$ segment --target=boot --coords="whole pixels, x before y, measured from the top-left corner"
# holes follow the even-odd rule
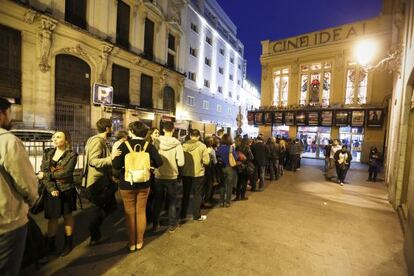
[[[39,264],[44,264],[48,262],[53,259],[56,255],[56,248],[55,241],[56,237],[54,236],[50,237],[46,237],[46,242],[47,252],[45,256],[42,258],[38,260]]]
[[[60,256],[63,257],[67,255],[72,251],[73,247],[73,235],[67,236],[65,234],[64,239],[64,247],[62,252]]]

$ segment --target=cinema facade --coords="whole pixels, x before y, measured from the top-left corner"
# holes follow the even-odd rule
[[[305,145],[304,157],[323,158],[323,146],[331,139],[339,139],[351,149],[355,161],[367,162],[369,148],[374,145],[382,152],[386,150],[385,137],[387,129],[387,110],[392,92],[392,75],[384,70],[371,70],[358,64],[354,52],[357,42],[367,38],[375,42],[378,57],[385,57],[391,46],[392,16],[384,12],[381,16],[362,21],[275,41],[262,41],[262,50],[261,61],[262,67],[261,108],[250,114],[250,124],[260,125],[260,132],[267,136],[276,135],[300,138]]]

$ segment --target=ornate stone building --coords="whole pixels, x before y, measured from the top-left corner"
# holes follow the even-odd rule
[[[261,105],[263,110],[290,110],[307,112],[311,110],[319,113],[325,110],[344,110],[351,116],[352,109],[361,109],[365,112],[370,108],[376,108],[381,109],[386,107],[391,98],[392,86],[392,76],[387,72],[379,70],[370,70],[358,64],[354,52],[357,42],[368,38],[374,41],[378,50],[377,57],[384,56],[390,48],[392,25],[392,18],[389,6],[385,6],[382,14],[378,17],[284,39],[276,41],[262,41],[262,53],[261,58],[262,70]],[[261,125],[260,130],[265,136],[276,135],[283,135],[300,138],[305,144],[305,156],[323,158],[323,152],[322,148],[328,140],[337,138],[350,146],[355,160],[367,161],[370,146],[376,146],[383,151],[385,146],[386,120],[380,127],[372,128],[363,123],[364,117],[360,125],[348,123],[341,125],[333,123],[328,126],[305,124],[273,126]]]
[[[158,125],[162,117],[175,116],[175,109],[183,89],[184,76],[182,68],[183,32],[181,25],[181,12],[186,2],[182,0],[167,1],[121,0],[44,0],[10,1],[1,2],[0,9],[1,62],[0,94],[9,98],[16,103],[13,107],[17,112],[16,120],[21,121],[22,127],[35,128],[66,129],[72,131],[74,137],[80,141],[89,135],[97,119],[103,116],[113,118],[115,128],[125,128],[130,121],[139,118],[151,125]],[[113,105],[106,107],[94,104],[91,91],[95,83],[113,86]]]

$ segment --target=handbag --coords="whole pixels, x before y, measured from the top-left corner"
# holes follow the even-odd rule
[[[237,165],[237,163],[232,152],[232,148],[230,145],[229,156],[229,166],[232,167],[236,167]]]
[[[116,210],[116,203],[115,194],[117,190],[117,187],[115,183],[113,183],[110,177],[106,175],[104,175],[100,178],[93,184],[86,189],[87,195],[88,200],[97,206],[102,209],[107,213],[111,213]]]
[[[38,192],[39,196],[35,202],[30,209],[30,213],[35,214],[35,215],[40,213],[44,211],[44,204],[47,191],[46,187],[41,181],[39,184]]]

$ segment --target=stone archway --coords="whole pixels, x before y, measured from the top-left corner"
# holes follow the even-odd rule
[[[169,86],[165,86],[163,94],[163,109],[166,110],[170,111],[171,113],[175,114],[176,108],[175,95],[175,91]]]
[[[84,60],[69,54],[56,54],[55,71],[55,128],[59,130],[65,130],[71,133],[74,144],[82,143],[90,136],[91,132],[90,126],[91,118],[90,96],[91,94],[91,68]]]

